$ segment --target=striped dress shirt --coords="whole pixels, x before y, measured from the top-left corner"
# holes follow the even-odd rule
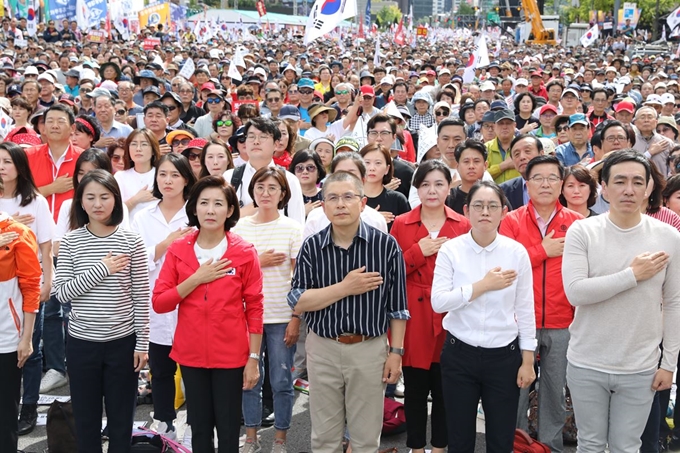
[[[383,278],[383,283],[378,289],[359,295],[346,297],[318,311],[307,312],[303,315],[308,326],[316,335],[326,338],[334,338],[344,334],[358,334],[376,338],[386,333],[391,319],[407,320],[410,316],[407,309],[405,267],[402,251],[393,237],[374,228],[361,221],[357,234],[348,249],[344,249],[334,244],[331,235],[332,225],[309,237],[303,244],[298,257],[290,291],[288,295],[288,303],[294,309],[302,294],[308,289],[321,289],[341,282],[350,271],[365,266],[367,272],[379,272]]]
[[[106,237],[95,236],[84,226],[65,235],[60,244],[59,256],[52,293],[61,303],[72,301],[72,310],[69,316],[68,334],[81,340],[96,342],[105,342],[123,338],[136,333],[136,352],[147,352],[149,339],[149,309],[150,303],[149,274],[146,251],[142,239],[138,234],[118,227],[114,233]],[[130,257],[129,265],[121,271],[111,275],[102,260],[110,251],[113,255],[126,254]]]

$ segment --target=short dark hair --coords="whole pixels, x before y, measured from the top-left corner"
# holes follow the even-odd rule
[[[564,179],[564,175],[565,171],[564,166],[555,155],[540,155],[533,158],[528,162],[526,167],[525,172],[526,179],[529,179],[532,169],[538,165],[549,164],[557,166],[560,178],[560,179]]]
[[[418,166],[413,177],[412,185],[418,190],[429,173],[436,171],[442,172],[448,184],[451,185],[452,179],[450,168],[440,160],[429,159]]]
[[[600,87],[593,89],[591,97],[593,99],[595,98],[596,94],[601,93],[605,94],[605,97],[608,98],[609,96],[607,92],[608,91],[603,88],[598,88]]]
[[[516,114],[519,114],[520,110],[519,108],[520,102],[523,98],[528,96],[531,100],[532,104],[532,113],[537,107],[537,101],[535,96],[531,93],[527,91],[519,94],[515,96],[514,103],[514,110]]]
[[[666,182],[666,186],[663,191],[662,194],[664,201],[664,205],[670,197],[676,192],[680,190],[680,174],[676,174],[668,179]]]
[[[8,153],[17,172],[17,177],[15,191],[13,194],[7,194],[13,197],[20,197],[19,207],[25,207],[38,197],[39,191],[34,180],[26,153],[19,145],[11,142],[2,142],[0,145],[0,150],[4,150]]]
[[[233,208],[232,214],[225,220],[224,227],[224,231],[230,231],[237,223],[240,217],[240,207],[237,195],[233,187],[225,181],[223,177],[219,176],[206,176],[193,185],[186,204],[186,212],[188,220],[188,225],[200,229],[200,224],[196,212],[199,197],[204,190],[214,188],[220,189],[223,193],[226,199],[228,206]]]
[[[603,140],[602,139],[602,135],[601,130],[596,129],[593,133],[592,138],[591,136],[590,143],[592,147],[594,147],[601,148]]]
[[[79,115],[76,119],[75,123],[75,127],[77,131],[84,133],[92,137],[92,143],[98,142],[101,136],[101,126],[98,120],[94,116],[90,115]],[[89,129],[85,124],[81,123],[83,122],[87,123],[90,127]]]
[[[160,158],[156,164],[156,168],[153,186],[153,196],[162,200],[163,196],[158,186],[157,180],[160,167],[166,161],[171,163],[185,180],[186,184],[183,190],[183,200],[187,200],[191,189],[196,182],[196,178],[189,162],[187,158],[181,154],[173,153],[168,153]]]
[[[155,100],[147,104],[143,109],[143,114],[146,115],[149,110],[152,109],[158,109],[162,111],[165,117],[166,116],[167,117],[169,113],[169,107],[159,100]]]
[[[272,120],[268,118],[256,117],[249,120],[245,125],[244,136],[247,136],[251,128],[254,127],[258,130],[262,132],[270,134],[273,138],[275,142],[281,139],[281,132]]]
[[[331,163],[330,170],[331,174],[335,172],[337,167],[338,163],[344,160],[349,160],[353,162],[357,167],[361,176],[362,181],[366,175],[366,167],[362,157],[359,153],[355,152],[344,152],[336,155],[333,159]]]
[[[440,122],[437,128],[437,135],[439,135],[441,131],[444,127],[451,126],[458,126],[463,128],[463,132],[467,137],[467,129],[465,124],[463,120],[461,119],[450,118],[446,118]]]
[[[571,175],[580,183],[587,184],[590,191],[587,202],[587,207],[589,208],[594,205],[597,200],[598,193],[597,190],[597,181],[593,175],[585,166],[578,164],[565,168],[564,181],[566,181]],[[560,203],[564,206],[567,206],[567,201],[562,193],[559,198]],[[563,185],[562,192],[565,190]]]
[[[318,154],[315,152],[307,150],[303,150],[294,154],[291,162],[288,169],[291,173],[295,174],[295,167],[299,164],[301,164],[310,160],[313,161],[317,169],[317,179],[316,184],[320,183],[326,176],[326,171],[320,158]]]
[[[248,193],[253,201],[254,207],[259,207],[255,201],[254,190],[257,183],[270,177],[274,178],[280,186],[283,193],[283,197],[278,203],[277,208],[281,210],[287,205],[291,197],[291,191],[284,170],[277,167],[263,167],[256,171],[256,172],[251,179],[248,189]]]
[[[522,140],[528,138],[532,139],[535,143],[540,154],[542,154],[544,150],[543,144],[539,138],[533,135],[527,134],[520,134],[513,139],[510,145],[509,151],[510,151],[512,157],[512,150],[517,143]]]
[[[486,148],[482,142],[478,140],[474,139],[467,139],[458,145],[454,151],[454,155],[456,162],[459,162],[462,154],[466,149],[471,149],[479,152],[482,156],[486,162],[488,154]]]
[[[28,111],[28,116],[30,116],[33,112],[33,107],[24,96],[20,95],[15,97],[10,101],[10,102],[11,107],[20,107]]]
[[[642,154],[631,148],[615,151],[609,154],[604,160],[600,175],[601,181],[602,181],[608,184],[611,171],[611,168],[615,165],[626,162],[634,162],[643,165],[645,169],[646,181],[648,183],[651,177],[651,167],[648,159]]]
[[[477,191],[483,188],[489,188],[495,192],[499,199],[501,205],[505,207],[509,205],[507,198],[504,192],[499,185],[492,181],[485,181],[477,181],[470,189],[466,198],[465,204],[469,206],[473,198]]]
[[[123,221],[124,213],[123,203],[118,183],[111,173],[101,169],[95,169],[84,176],[75,192],[70,213],[70,223],[73,229],[80,228],[89,223],[89,217],[82,205],[85,188],[91,183],[96,183],[102,186],[112,194],[114,198],[114,206],[110,217],[106,223],[106,226],[117,226]]]
[[[385,160],[386,164],[389,168],[388,172],[383,176],[382,181],[383,184],[387,184],[393,179],[394,173],[393,163],[390,152],[385,146],[375,143],[373,144],[369,144],[363,147],[359,152],[363,159],[367,154],[371,152],[378,152],[382,154]]]
[[[45,111],[44,118],[46,118],[47,114],[52,111],[57,111],[65,113],[67,116],[69,121],[69,125],[73,125],[75,121],[75,116],[73,110],[68,106],[60,103],[56,103],[51,106]]]
[[[619,127],[623,129],[624,130],[629,141],[631,140],[630,136],[630,132],[623,123],[617,120],[609,120],[611,121],[607,121],[601,129],[601,140],[604,141],[606,131],[614,127]]]
[[[367,123],[366,128],[367,134],[370,130],[375,128],[377,123],[385,122],[389,124],[393,136],[397,133],[397,125],[395,121],[392,117],[385,113],[381,112],[372,117]]]

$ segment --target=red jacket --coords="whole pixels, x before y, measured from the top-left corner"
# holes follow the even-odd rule
[[[49,185],[55,181],[55,172],[57,177],[67,175],[72,177],[74,174],[76,161],[83,150],[70,144],[64,155],[64,160],[57,171],[57,169],[50,153],[48,144],[42,144],[27,149],[26,152],[30,169],[34,179],[35,183],[38,188]],[[57,221],[58,216],[61,205],[66,199],[72,199],[75,191],[71,190],[60,194],[55,194],[46,197],[55,222]]]
[[[542,82],[538,90],[534,89],[533,85],[530,84],[529,88],[528,86],[528,91],[535,96],[539,96],[544,98],[544,99],[548,100],[548,93],[546,87],[545,87]]]
[[[535,210],[530,200],[528,204],[507,214],[500,226],[500,234],[507,236],[521,243],[528,251],[533,271],[533,278],[536,324],[537,328],[544,328],[561,329],[568,328],[573,319],[574,309],[565,295],[562,277],[562,256],[549,258],[542,244],[543,236],[536,220]],[[557,201],[555,214],[547,227],[547,233],[554,231],[553,239],[564,238],[569,227],[577,220],[584,219],[581,215],[564,207]]]
[[[232,261],[233,273],[211,283],[200,285],[183,300],[178,293],[177,286],[195,273],[199,266],[193,247],[199,232],[195,233],[177,240],[168,248],[163,266],[154,288],[152,302],[154,310],[158,313],[169,313],[179,305],[177,325],[170,357],[181,365],[202,368],[238,368],[246,365],[249,353],[249,334],[261,334],[263,330],[263,278],[257,253],[254,246],[233,233],[226,233],[228,247],[223,257]]]
[[[420,219],[421,205],[410,212],[397,216],[389,233],[395,238],[402,249],[406,266],[407,282],[406,286],[408,307],[411,317],[407,322],[404,343],[405,353],[402,361],[402,365],[423,369],[430,369],[432,363],[439,363],[446,332],[442,326],[443,314],[434,313],[431,307],[431,291],[437,254],[424,257],[418,242],[423,238],[429,236],[429,232]],[[437,237],[453,238],[466,233],[470,230],[470,223],[467,219],[445,206],[447,218]]]

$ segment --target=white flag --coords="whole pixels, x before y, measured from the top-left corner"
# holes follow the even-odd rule
[[[178,74],[179,76],[183,77],[187,80],[189,80],[193,75],[195,71],[195,64],[192,58],[189,58],[184,64]]]
[[[352,18],[356,16],[357,10],[356,0],[316,0],[311,10],[306,26],[304,40],[305,45],[331,31],[339,25],[342,20]]]
[[[599,36],[599,31],[598,26],[596,23],[593,27],[586,31],[586,32],[580,39],[581,44],[585,47],[587,47],[591,45],[597,40]]]
[[[485,35],[482,34],[478,39],[476,44],[477,48],[469,59],[463,75],[463,83],[471,83],[474,79],[476,69],[490,64],[486,39]]]
[[[37,10],[35,2],[31,0],[28,3],[28,11],[27,25],[26,29],[28,36],[33,37],[37,34],[37,24],[38,20],[37,15]]]
[[[680,26],[680,7],[679,7],[667,16],[667,23],[672,32],[676,27]]]
[[[243,58],[243,54],[241,49],[237,49],[234,54],[229,67],[228,72],[228,76],[232,79],[241,81],[242,77],[240,73],[237,68],[237,65],[244,67],[246,66]]]
[[[373,60],[375,67],[380,66],[380,40],[379,36],[376,36],[375,47],[374,60]]]
[[[76,20],[81,30],[85,31],[89,29],[89,10],[86,4],[86,0],[76,0]]]

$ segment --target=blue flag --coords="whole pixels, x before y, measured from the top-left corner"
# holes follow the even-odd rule
[[[368,31],[370,31],[372,21],[371,20],[371,0],[368,0],[367,2],[364,21]]]
[[[49,0],[48,5],[49,19],[58,22],[65,18],[71,20],[76,17],[76,0]]]

